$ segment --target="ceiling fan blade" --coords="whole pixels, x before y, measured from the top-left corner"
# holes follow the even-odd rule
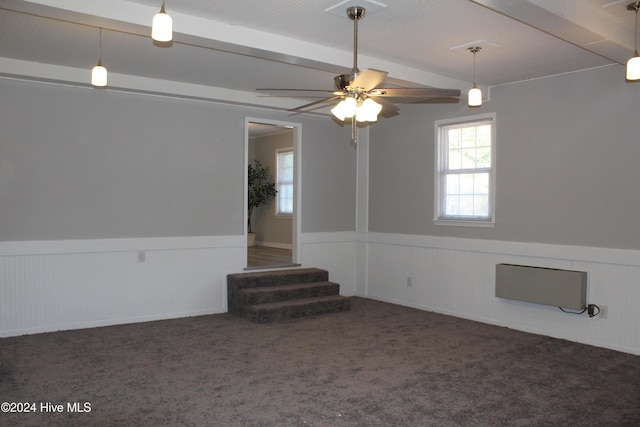
[[[319,104],[326,103],[342,97],[338,95],[330,97],[329,97],[300,106],[287,110],[295,112],[300,111]]]
[[[369,69],[362,71],[358,72],[356,77],[354,81],[350,83],[350,87],[361,88],[366,91],[376,88],[379,85],[384,81],[388,73],[387,72],[373,69]]]
[[[370,94],[374,96],[390,98],[420,98],[424,99],[429,98],[454,97],[460,96],[460,90],[458,89],[423,88],[379,88],[372,90]]]
[[[335,95],[342,94],[342,92],[336,93],[336,91],[328,90],[304,89],[287,89],[265,88],[258,88],[257,91],[268,93],[270,96],[291,97],[302,97],[313,98],[321,96],[325,96],[328,94],[333,94]]]
[[[407,103],[432,104],[452,104],[459,103],[460,99],[459,98],[451,97],[439,97],[435,98],[431,98],[416,100],[409,100],[404,103]]]
[[[377,97],[376,101],[379,99],[384,99],[390,102],[397,104],[433,104],[454,103],[458,103],[460,98],[450,97],[429,97],[425,98],[415,97]]]

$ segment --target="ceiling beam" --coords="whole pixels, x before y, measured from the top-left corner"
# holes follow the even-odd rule
[[[176,41],[293,65],[316,69],[337,74],[343,73],[349,69],[352,62],[352,52],[244,27],[237,26],[171,11],[174,24],[174,37]],[[112,0],[105,2],[78,0],[6,0],[9,9],[46,13],[57,17],[76,20],[105,28],[145,35],[150,34],[150,26],[153,15],[158,11],[154,8],[122,0]],[[414,68],[376,57],[360,55],[360,62],[367,64],[369,68],[382,69],[388,71],[393,82],[400,83],[463,89],[469,86],[469,82]]]
[[[620,28],[612,22],[608,26],[606,15],[600,11],[588,9],[587,2],[576,0],[567,0],[560,2],[556,0],[468,0],[564,41],[618,64],[624,65],[633,51],[622,41],[628,39],[628,43],[633,44],[633,28],[629,34],[626,28]]]

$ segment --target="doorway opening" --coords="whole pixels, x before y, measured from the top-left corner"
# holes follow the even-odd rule
[[[259,269],[300,266],[298,256],[299,217],[300,207],[299,185],[300,173],[299,161],[301,124],[253,118],[247,118],[245,125],[245,171],[249,170],[250,165],[254,171],[258,164],[268,170],[268,182],[273,183],[277,192],[275,196],[262,205],[253,208],[249,217],[248,189],[248,174],[245,174],[245,203],[246,269]],[[252,233],[248,233],[250,224]]]

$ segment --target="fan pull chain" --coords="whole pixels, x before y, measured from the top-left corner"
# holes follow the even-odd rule
[[[352,119],[352,129],[351,144],[354,149],[358,148],[357,147],[358,132],[357,127],[355,116]]]

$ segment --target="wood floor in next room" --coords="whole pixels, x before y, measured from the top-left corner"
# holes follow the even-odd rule
[[[256,246],[247,247],[247,268],[262,268],[267,267],[288,266],[292,266],[292,250],[288,249],[276,248],[264,246]]]

